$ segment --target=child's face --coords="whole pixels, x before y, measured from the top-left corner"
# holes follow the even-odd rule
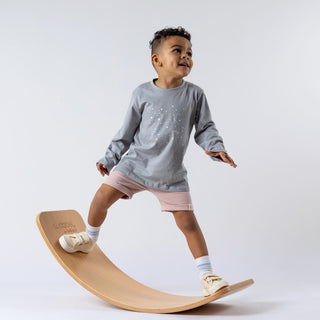
[[[163,77],[180,78],[187,76],[190,72],[193,66],[191,45],[190,41],[183,37],[179,36],[169,36],[163,41],[160,52],[152,55],[152,60],[154,64],[159,75]]]

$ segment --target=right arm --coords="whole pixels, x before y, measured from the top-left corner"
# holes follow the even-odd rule
[[[142,112],[139,107],[138,100],[136,96],[136,91],[134,91],[132,95],[131,99],[124,121],[123,125],[113,138],[111,142],[108,147],[104,157],[100,159],[97,163],[97,167],[100,173],[103,175],[103,172],[109,174],[112,168],[120,161],[122,156],[128,149],[133,140],[136,131],[139,126],[142,116]],[[108,172],[104,172],[105,169]]]

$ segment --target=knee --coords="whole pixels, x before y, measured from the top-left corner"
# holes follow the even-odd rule
[[[95,206],[100,208],[106,210],[111,206],[108,195],[106,194],[102,188],[99,188],[94,197],[93,202]]]
[[[193,213],[187,213],[186,212],[176,215],[175,213],[175,217],[176,223],[180,230],[184,233],[188,233],[195,232],[199,227],[196,219]]]

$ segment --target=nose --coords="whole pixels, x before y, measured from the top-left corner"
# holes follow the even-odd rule
[[[186,53],[188,52],[185,52],[181,54],[181,59],[186,59],[184,60],[190,61],[191,59],[191,57]]]

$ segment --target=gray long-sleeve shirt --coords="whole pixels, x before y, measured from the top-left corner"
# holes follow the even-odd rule
[[[130,103],[122,126],[112,140],[103,158],[98,161],[107,167],[108,173],[113,168],[125,174],[135,181],[148,187],[165,191],[189,191],[187,171],[183,163],[183,159],[186,151],[193,126],[195,126],[194,138],[196,143],[204,149],[213,152],[226,151],[222,139],[213,121],[206,97],[203,90],[197,85],[183,80],[180,86],[169,89],[161,88],[155,85],[153,80],[140,85],[133,91]],[[221,159],[210,156],[211,160],[222,161]]]

